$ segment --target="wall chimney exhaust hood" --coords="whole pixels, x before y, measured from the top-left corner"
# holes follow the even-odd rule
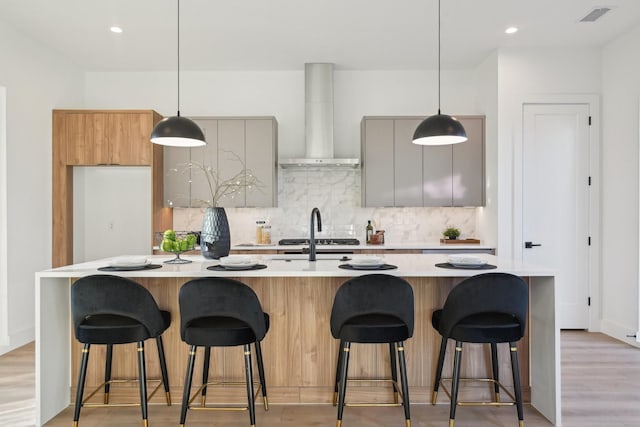
[[[305,68],[305,158],[280,159],[279,164],[281,168],[318,166],[347,167],[355,168],[359,166],[359,158],[335,158],[333,142],[333,63],[306,63]]]

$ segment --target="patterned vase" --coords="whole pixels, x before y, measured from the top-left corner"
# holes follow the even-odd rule
[[[204,216],[200,242],[202,255],[206,258],[211,259],[218,259],[222,257],[228,256],[230,248],[230,230],[225,210],[221,207],[206,208]]]

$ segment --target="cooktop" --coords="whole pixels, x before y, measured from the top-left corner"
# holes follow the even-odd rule
[[[354,238],[315,238],[316,245],[359,245],[360,241]],[[277,243],[280,245],[309,245],[309,238],[292,238],[290,239],[282,239]]]

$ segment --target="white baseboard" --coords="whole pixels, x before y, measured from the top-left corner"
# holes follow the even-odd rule
[[[640,348],[640,342],[637,341],[636,335],[637,331],[633,328],[626,327],[617,323],[607,320],[601,320],[601,332],[614,338],[633,346]]]
[[[0,346],[0,355],[7,353],[24,345],[35,340],[35,328],[31,327],[9,334],[8,341],[9,345]]]

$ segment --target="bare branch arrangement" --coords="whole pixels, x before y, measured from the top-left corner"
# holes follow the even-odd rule
[[[222,151],[229,156],[231,161],[236,161],[240,163],[241,167],[236,174],[228,178],[223,179],[217,170],[201,162],[191,161],[187,166],[192,172],[201,173],[206,177],[211,198],[208,200],[197,199],[196,202],[204,206],[211,207],[216,207],[222,199],[229,197],[233,198],[237,194],[242,190],[255,188],[260,190],[263,186],[260,180],[253,174],[252,170],[247,168],[243,160],[236,154],[230,151]]]

